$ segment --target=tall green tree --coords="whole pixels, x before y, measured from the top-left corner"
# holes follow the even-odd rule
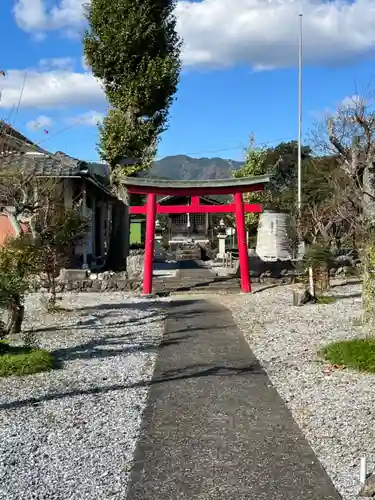
[[[266,174],[270,174],[271,182],[266,187],[263,192],[251,193],[247,193],[244,197],[245,201],[249,203],[261,203],[264,209],[285,210],[293,212],[296,204],[298,151],[298,146],[297,141],[283,142],[272,148],[253,148],[253,139],[246,153],[245,162],[243,167],[233,172],[233,176],[237,178],[242,177],[248,177]],[[309,165],[312,159],[312,151],[308,146],[302,146],[302,164],[304,175],[304,183],[307,182],[307,177],[311,182],[312,173],[315,173]],[[250,235],[255,235],[257,231],[259,215],[250,213],[246,215],[246,225]]]
[[[100,127],[100,141],[98,147],[101,157],[111,165],[114,184],[120,181],[122,176],[131,175],[139,171],[148,169],[154,156],[160,134],[167,129],[168,112],[178,85],[180,70],[180,56],[181,42],[176,31],[176,19],[174,15],[175,0],[91,0],[86,13],[89,26],[84,37],[84,50],[86,59],[94,74],[102,83],[109,105],[108,113]],[[138,159],[137,165],[124,165],[124,159]]]
[[[276,146],[271,148],[268,148],[266,152],[266,161],[269,167],[272,171],[272,184],[275,191],[297,190],[298,155],[298,145],[297,141],[290,141],[288,142],[282,142]],[[307,146],[302,146],[301,153],[302,166],[303,172],[306,170],[306,165],[312,154],[311,149]]]
[[[266,153],[265,149],[257,149],[251,144],[246,153],[245,162],[242,168],[233,171],[233,177],[236,178],[250,177],[262,175],[267,172]],[[255,213],[245,213],[245,219],[246,229],[249,231],[250,235],[255,235],[258,223],[259,215]],[[266,195],[262,192],[255,192],[253,193],[244,193],[243,198],[246,203],[263,203]]]

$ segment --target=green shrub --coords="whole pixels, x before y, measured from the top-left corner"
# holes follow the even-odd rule
[[[375,373],[375,338],[366,338],[362,339],[357,339],[334,342],[323,348],[320,354],[331,364],[344,365],[360,372],[366,372]]]
[[[316,303],[324,305],[327,304],[335,303],[337,300],[335,297],[322,295],[316,297]]]
[[[333,260],[332,252],[329,248],[316,244],[308,248],[303,258],[301,263],[304,269],[311,267],[315,270],[322,269],[329,269],[332,264]]]
[[[22,376],[51,370],[54,366],[54,359],[51,353],[42,349],[25,346],[13,346],[4,341],[0,341],[0,377],[5,377],[13,375]]]
[[[0,339],[11,333],[17,333],[21,331],[21,325],[23,320],[24,308],[24,297],[38,268],[38,262],[33,245],[31,235],[25,234],[15,238],[8,239],[0,250],[0,306],[7,310],[8,314],[8,318],[7,325],[1,320],[0,331]]]

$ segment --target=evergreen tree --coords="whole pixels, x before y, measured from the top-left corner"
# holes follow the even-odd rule
[[[108,162],[112,169],[113,180],[115,184],[125,175],[131,175],[138,171],[148,169],[154,156],[160,134],[167,128],[168,112],[178,85],[180,69],[180,55],[181,43],[176,31],[176,19],[174,15],[175,0],[92,0],[87,9],[87,18],[89,26],[84,36],[84,51],[87,62],[92,69],[93,75],[101,80],[109,105],[108,113],[100,127],[100,139],[98,149],[102,159]],[[124,159],[140,159],[137,165],[121,165]]]

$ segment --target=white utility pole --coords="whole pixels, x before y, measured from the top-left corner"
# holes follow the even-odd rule
[[[298,193],[297,204],[298,212],[302,211],[301,210],[302,204],[302,56],[303,34],[303,15],[299,13],[299,46],[298,69]]]

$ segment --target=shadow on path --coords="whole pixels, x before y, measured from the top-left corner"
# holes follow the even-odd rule
[[[255,374],[263,372],[258,365],[252,366],[235,367],[227,366],[208,366],[189,366],[179,370],[171,370],[160,375],[160,376],[149,381],[142,381],[129,384],[119,384],[69,391],[58,393],[52,393],[46,394],[38,398],[30,398],[7,403],[0,404],[0,410],[17,409],[30,406],[36,406],[45,402],[84,395],[100,395],[100,394],[120,391],[156,385],[162,383],[172,383],[176,381],[193,378],[206,377],[227,377],[234,376],[251,372]],[[162,343],[161,348],[179,343],[169,341]],[[183,341],[182,337],[179,341]]]
[[[194,500],[339,500],[340,497],[281,399],[235,324],[229,311],[216,303],[200,300],[172,300],[168,313],[164,341],[172,341],[180,335],[176,332],[183,330],[192,332],[183,341],[160,349],[139,439],[126,500]]]

